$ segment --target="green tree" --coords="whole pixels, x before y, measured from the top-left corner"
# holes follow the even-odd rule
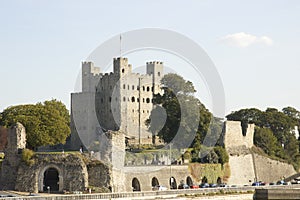
[[[200,140],[201,136],[199,135],[206,133],[209,126],[210,120],[211,115],[202,103],[196,98],[193,95],[196,90],[191,82],[185,80],[180,76],[176,74],[167,74],[162,78],[161,82],[163,86],[163,95],[158,94],[154,96],[154,104],[158,106],[154,109],[146,123],[149,127],[152,133],[157,133],[158,136],[168,143],[172,141],[173,145],[180,147],[185,142],[192,138],[191,142],[195,142],[195,136],[191,134],[196,133],[196,140]],[[158,117],[157,114],[163,113],[162,117]],[[181,140],[173,140],[175,136]],[[165,121],[160,119],[165,118]]]
[[[238,111],[233,112],[230,114],[226,116],[227,120],[237,121],[241,121],[243,134],[245,135],[246,134],[246,130],[248,126],[249,123],[253,123],[259,126],[261,126],[261,118],[263,113],[259,109],[253,108],[249,108],[251,109],[242,109]]]
[[[70,133],[70,127],[69,129],[70,120],[68,111],[63,103],[59,101],[55,100],[47,101],[43,103],[38,103],[34,105],[31,104],[27,105],[23,105],[13,106],[6,109],[0,114],[0,125],[8,127],[18,122],[22,123],[26,129],[27,137],[27,144],[29,148],[35,148],[40,146],[49,145],[55,145],[61,143],[65,143],[66,139]]]
[[[277,139],[274,135],[272,131],[268,128],[261,128],[257,127],[255,130],[254,137],[254,144],[264,150],[264,152],[273,157],[278,150],[278,143]]]
[[[224,147],[220,146],[215,146],[214,148],[214,152],[217,154],[218,158],[218,163],[222,164],[222,165],[228,162],[229,162],[229,156],[227,152]]]

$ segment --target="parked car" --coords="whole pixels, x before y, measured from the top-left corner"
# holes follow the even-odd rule
[[[265,186],[267,184],[265,182],[260,181],[252,183],[252,186]]]
[[[157,191],[164,191],[168,189],[167,187],[161,185],[157,185],[153,187],[152,190]]]
[[[217,186],[219,187],[227,187],[229,186],[225,183],[222,183]]]
[[[209,184],[209,187],[213,188],[218,187],[218,185],[214,183],[210,183],[212,184]]]
[[[192,189],[198,189],[199,187],[199,185],[194,184],[189,187]]]
[[[179,184],[178,187],[178,189],[189,189],[190,187],[186,184]]]
[[[207,183],[202,183],[198,186],[201,188],[208,188],[209,186],[209,184]]]

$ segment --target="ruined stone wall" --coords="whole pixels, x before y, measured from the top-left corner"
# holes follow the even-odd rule
[[[1,169],[0,186],[1,188],[10,189],[14,189],[17,177],[17,172],[19,165],[21,161],[21,152],[26,146],[26,135],[25,128],[22,124],[18,123],[16,123],[16,124],[8,129],[7,146],[5,149],[5,159],[3,160]]]
[[[270,183],[271,182],[277,182],[278,180],[282,180],[282,178],[284,178],[288,177],[297,173],[293,167],[293,166],[287,163],[282,162],[268,158],[265,157],[257,154],[254,155],[254,156],[257,175],[257,179],[263,181]]]
[[[254,134],[254,125],[249,123],[247,131],[245,136],[243,136],[242,131],[241,123],[236,121],[225,121],[224,126],[223,139],[225,147],[229,155],[229,163],[231,174],[228,180],[228,184],[242,185],[249,184],[255,181],[275,182],[281,179],[288,176],[296,173],[292,165],[274,160],[268,158],[257,154],[252,151]]]
[[[112,175],[111,167],[108,166],[97,160],[93,160],[95,161],[91,161],[87,166],[88,174],[89,186],[98,187],[102,187],[109,188],[111,187]]]
[[[225,147],[227,149],[233,148],[241,146],[245,146],[246,148],[250,148],[253,146],[254,130],[255,125],[253,124],[248,124],[248,126],[247,131],[245,137],[242,133],[242,129],[241,122],[239,121],[228,121],[224,122],[223,134]]]
[[[59,191],[82,191],[89,186],[88,179],[88,173],[87,168],[81,157],[81,156],[73,154],[37,154],[31,159],[33,160],[32,164],[28,164],[24,162],[21,162],[18,168],[17,175],[16,184],[14,189],[18,191],[35,192],[43,192],[44,188],[44,174],[49,168],[53,168],[57,170],[59,175]]]

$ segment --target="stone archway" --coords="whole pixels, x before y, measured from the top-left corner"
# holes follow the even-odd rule
[[[170,180],[170,189],[177,189],[177,185],[176,180],[174,177],[171,177]]]
[[[154,187],[160,184],[159,183],[159,182],[157,178],[155,177],[153,177],[151,182],[151,186]]]
[[[206,176],[205,175],[202,179],[202,183],[208,183],[208,180]]]
[[[186,183],[188,186],[192,186],[193,184],[192,178],[189,176],[186,178]]]
[[[134,192],[137,191],[141,191],[140,184],[139,180],[137,178],[133,178],[132,183],[132,189]]]
[[[58,167],[55,165],[50,165],[46,166],[41,170],[39,174],[38,187],[39,192],[47,192],[48,190],[48,188],[47,188],[49,185],[50,192],[62,192],[63,190],[63,177],[62,170]]]
[[[44,173],[43,187],[43,191],[45,192],[50,191],[58,192],[59,190],[59,174],[57,170],[58,169],[52,168],[48,168]]]

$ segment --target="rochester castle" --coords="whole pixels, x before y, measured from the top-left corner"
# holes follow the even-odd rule
[[[113,72],[102,74],[99,67],[95,67],[92,62],[82,62],[82,93],[71,93],[71,128],[72,132],[71,139],[72,148],[77,149],[82,145],[89,147],[93,141],[97,140],[98,135],[104,131],[108,130],[119,131],[125,133],[127,139],[132,143],[152,143],[152,136],[144,122],[149,118],[153,105],[152,101],[153,95],[162,92],[160,82],[163,75],[163,63],[155,61],[146,63],[146,74],[132,73],[132,65],[128,63],[128,58],[118,58],[113,59]]]
[[[73,149],[78,150],[82,145],[90,151],[82,153],[78,151],[70,153],[60,152],[53,153],[41,152],[36,152],[24,159],[21,153],[26,152],[26,134],[25,127],[19,123],[9,128],[0,127],[0,133],[4,131],[7,136],[7,144],[4,152],[5,157],[0,168],[0,189],[33,192],[47,192],[51,187],[51,191],[58,192],[84,191],[88,188],[100,188],[104,192],[118,192],[149,191],[157,185],[164,185],[171,189],[176,189],[180,182],[189,185],[204,183],[223,183],[239,185],[248,184],[252,181],[262,180],[268,182],[280,180],[283,176],[288,177],[299,174],[294,169],[292,165],[268,158],[253,151],[254,124],[249,124],[245,135],[243,134],[241,122],[233,121],[225,121],[220,139],[229,155],[229,162],[224,164],[211,164],[189,163],[189,158],[184,158],[181,164],[171,162],[172,158],[177,159],[169,149],[158,152],[149,152],[138,157],[134,157],[125,150],[125,137],[132,142],[145,144],[152,142],[152,135],[145,125],[145,121],[149,116],[153,108],[152,99],[154,94],[161,93],[160,81],[163,76],[163,62],[148,62],[146,68],[147,73],[143,75],[132,73],[132,67],[126,58],[116,58],[113,63],[113,72],[108,74],[100,74],[100,68],[94,66],[92,62],[82,62],[82,92],[71,94],[71,142]],[[97,145],[102,148],[92,154],[91,146],[94,141],[99,141]],[[155,161],[166,159],[166,157],[170,159],[164,164],[159,164]]]

